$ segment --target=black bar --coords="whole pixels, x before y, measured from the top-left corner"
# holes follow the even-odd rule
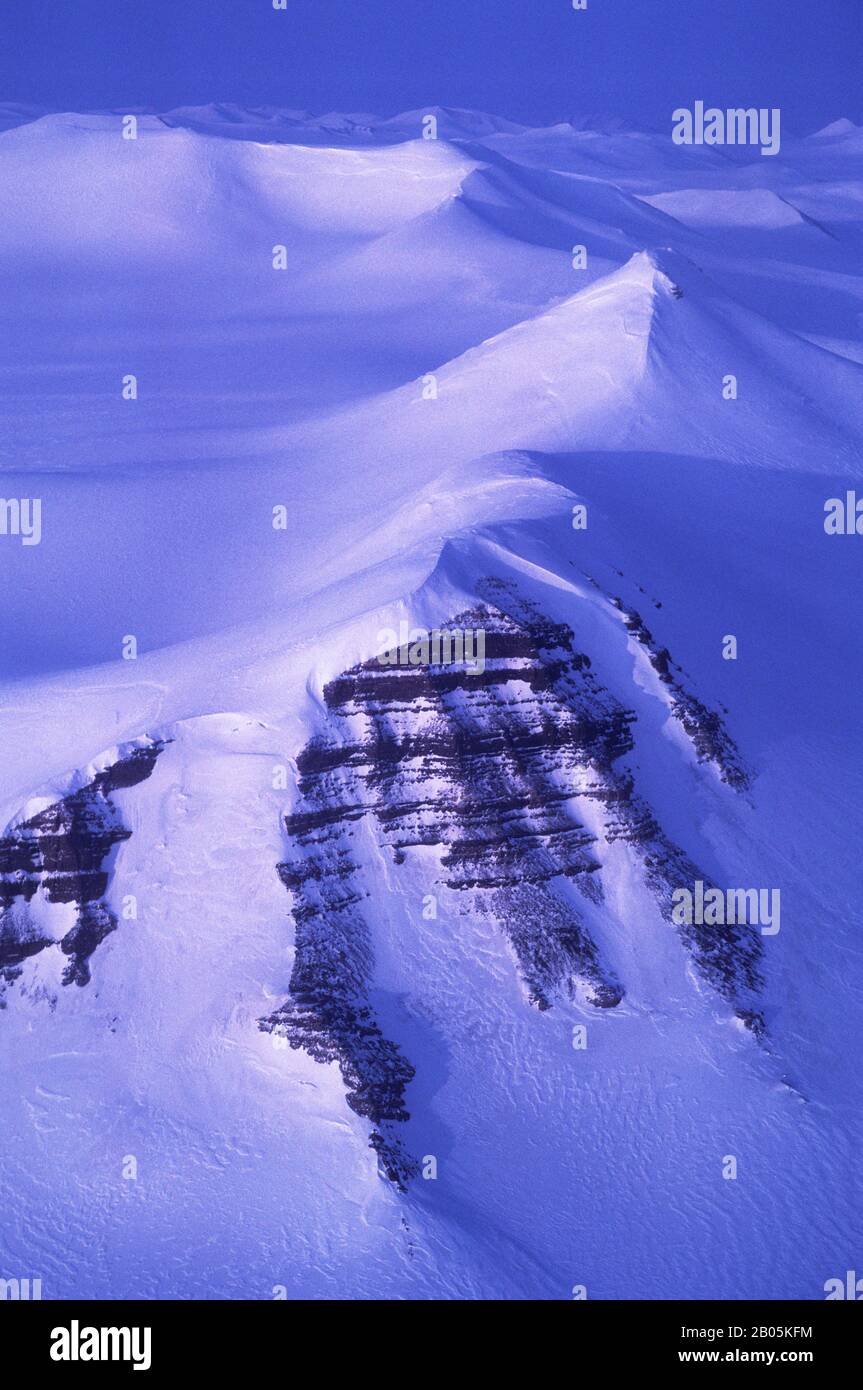
[[[439,1319],[448,1314],[394,1312],[387,1315],[365,1306],[361,1334],[350,1332],[354,1317],[340,1306],[327,1312],[291,1306],[289,1301],[3,1302],[0,1306],[1,1345],[14,1348],[28,1370],[68,1375],[132,1372],[137,1360],[140,1370],[151,1375],[203,1373],[222,1376],[229,1365],[247,1366],[250,1374],[290,1374],[299,1368],[296,1349],[304,1347],[303,1359],[315,1356],[315,1337],[323,1336],[318,1353],[329,1371],[340,1356],[358,1375],[380,1337],[412,1335],[421,1351],[423,1378],[427,1378],[436,1354],[452,1369],[453,1345],[446,1336],[438,1342]],[[853,1364],[862,1324],[852,1310],[827,1301],[574,1302],[550,1317],[547,1330],[561,1338],[556,1356],[568,1345],[573,1373],[584,1357],[584,1369],[598,1357],[612,1374],[625,1370],[649,1372],[714,1364],[734,1372],[739,1366],[760,1365],[765,1372],[790,1365],[807,1367],[820,1374]],[[493,1356],[506,1348],[523,1314],[511,1306],[497,1341],[482,1311],[472,1333],[473,1345]],[[77,1350],[78,1360],[52,1359],[52,1350],[71,1356]],[[107,1359],[87,1359],[91,1350],[104,1351]],[[466,1334],[461,1314],[457,1326],[460,1337]],[[122,1359],[108,1359],[115,1348]],[[410,1364],[399,1356],[403,1371]]]

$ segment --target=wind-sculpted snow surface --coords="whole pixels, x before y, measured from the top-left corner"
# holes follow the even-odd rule
[[[0,182],[15,190],[0,223],[6,279],[0,315],[0,628],[0,989],[0,1278],[42,1278],[44,1297],[160,1298],[399,1298],[616,1298],[822,1298],[826,1280],[858,1266],[863,1234],[851,1198],[863,1103],[859,906],[861,664],[854,623],[863,595],[853,516],[863,488],[861,129],[842,121],[769,157],[575,121],[537,130],[481,113],[435,108],[389,119],[220,105],[138,116],[130,139],[119,113],[61,114],[0,106]],[[401,626],[477,638],[472,650],[401,652]],[[706,893],[748,908],[723,920],[702,911]],[[832,535],[823,519],[838,508],[853,524]]]

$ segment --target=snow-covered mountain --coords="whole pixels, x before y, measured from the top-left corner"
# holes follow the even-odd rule
[[[212,106],[127,119],[127,113],[52,114],[0,107],[0,243],[3,688],[0,692],[0,966],[3,1127],[0,1149],[0,1277],[42,1278],[44,1297],[421,1298],[822,1298],[825,1280],[859,1267],[860,957],[859,536],[826,529],[825,504],[863,497],[862,132],[844,120],[765,159],[577,121],[540,131],[474,112],[429,109],[391,119]],[[771,906],[758,920],[681,920],[680,891],[723,895]]]

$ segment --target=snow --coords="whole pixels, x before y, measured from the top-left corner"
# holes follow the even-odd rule
[[[592,1298],[822,1298],[824,1281],[859,1266],[860,936],[859,538],[824,535],[823,502],[863,482],[860,130],[841,120],[767,161],[671,146],[670,138],[565,125],[537,131],[479,113],[438,110],[439,140],[422,140],[422,111],[388,119],[206,106],[139,118],[138,141],[122,140],[119,113],[49,114],[6,106],[0,112],[0,179],[12,192],[2,223],[2,495],[43,497],[42,544],[1,536],[4,683],[0,689],[0,825],[12,827],[111,764],[120,748],[143,735],[170,739],[149,780],[115,794],[131,837],[116,849],[107,899],[117,914],[129,893],[140,906],[94,953],[90,986],[61,986],[58,950],[30,958],[0,1013],[4,1125],[0,1148],[0,1275],[42,1277],[45,1296],[270,1298],[276,1284],[306,1298],[566,1298],[583,1282]],[[347,1107],[338,1067],[277,1046],[256,1024],[286,998],[294,949],[288,897],[277,876],[299,751],[322,726],[324,683],[375,653],[382,628],[435,623],[469,607],[488,577],[511,581],[550,618],[571,625],[600,682],[637,716],[629,765],[667,834],[723,883],[781,888],[782,932],[765,943],[767,1044],[760,1046],[697,977],[625,844],[601,842],[605,904],[580,906],[627,991],[617,1010],[570,1003],[531,1010],[503,936],[444,889],[437,920],[421,914],[437,870],[427,848],[396,869],[365,824],[355,835],[374,939],[374,1011],[415,1067],[404,1145],[438,1160],[439,1177],[398,1193],[379,1177],[365,1121]],[[701,699],[720,707],[755,781],[739,796],[698,760],[612,597],[638,609]],[[39,924],[62,936],[69,913],[38,900]],[[721,660],[723,634],[739,636],[739,660]],[[121,399],[124,374],[139,376],[139,400]],[[572,1049],[573,1024],[587,1023],[588,1049]],[[128,633],[139,637],[138,660],[119,659]],[[726,1154],[739,1158],[737,1181],[720,1176]],[[288,270],[272,269],[273,245],[286,245]],[[588,246],[587,270],[572,268],[574,245]],[[587,530],[571,526],[577,502],[588,506]],[[722,399],[725,374],[737,376],[738,399]],[[287,506],[288,531],[272,529],[276,505]],[[126,1155],[138,1158],[137,1180],[121,1178]]]
[[[772,231],[778,228],[800,225],[804,220],[796,210],[770,189],[694,189],[658,194],[644,200],[693,228],[744,227]]]

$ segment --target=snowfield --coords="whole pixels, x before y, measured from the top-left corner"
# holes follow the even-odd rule
[[[860,1262],[863,969],[859,848],[863,834],[859,535],[826,532],[825,503],[863,494],[863,131],[843,119],[765,160],[756,151],[677,147],[666,137],[571,124],[535,130],[477,112],[421,110],[394,119],[215,106],[137,117],[137,139],[123,138],[123,113],[60,114],[1,107],[0,493],[41,502],[40,543],[23,545],[8,505],[0,541],[0,1102],[0,1278],[40,1279],[46,1299],[815,1299]],[[727,888],[780,890],[782,929],[674,926],[670,893],[699,879]],[[488,630],[487,666],[380,665],[385,631],[467,627]]]

